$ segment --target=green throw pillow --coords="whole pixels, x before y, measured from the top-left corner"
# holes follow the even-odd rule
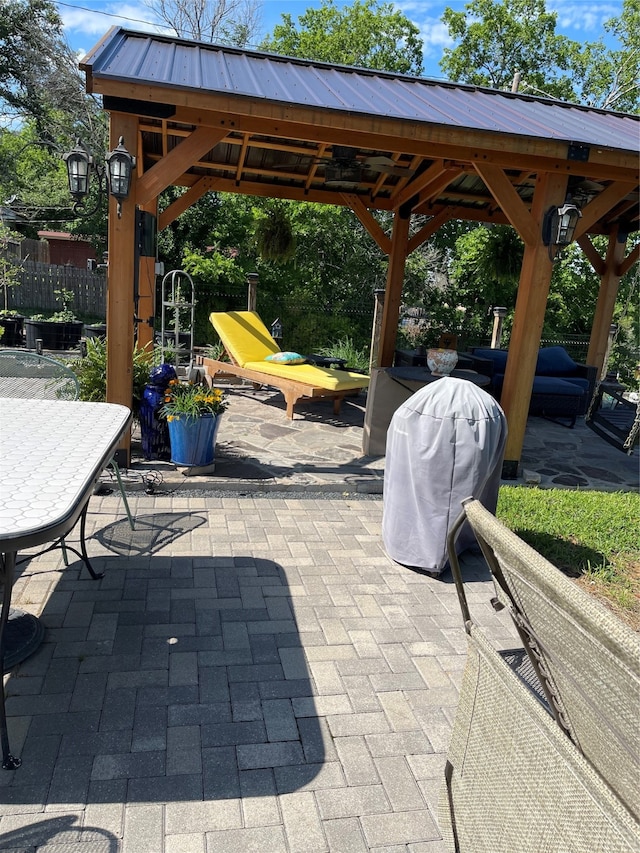
[[[302,364],[306,362],[306,357],[294,352],[279,352],[266,356],[264,360],[270,362],[295,365],[296,364]]]

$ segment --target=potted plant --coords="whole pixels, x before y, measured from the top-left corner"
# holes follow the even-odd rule
[[[48,317],[42,314],[35,315],[25,320],[26,344],[29,349],[36,349],[36,341],[41,338],[43,348],[58,350],[70,349],[78,345],[82,336],[83,323],[76,318],[71,308],[74,297],[73,291],[66,289],[54,291],[57,301],[63,306],[61,310]]]
[[[171,460],[175,465],[191,466],[207,466],[213,462],[215,454],[215,440],[221,417],[227,406],[223,391],[174,379],[168,384],[161,413],[167,419],[171,451]]]
[[[23,330],[24,316],[10,309],[0,309],[0,345],[9,347],[22,346],[23,342]]]

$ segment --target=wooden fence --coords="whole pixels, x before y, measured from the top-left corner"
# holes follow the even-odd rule
[[[62,306],[55,296],[55,290],[68,290],[73,292],[74,300],[71,307],[75,314],[82,316],[86,315],[103,319],[106,315],[106,276],[104,270],[90,271],[68,266],[53,266],[28,260],[23,262],[23,267],[20,276],[22,283],[9,289],[9,307],[16,309],[26,308],[47,314],[61,310]]]

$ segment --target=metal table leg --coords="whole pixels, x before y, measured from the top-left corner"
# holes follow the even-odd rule
[[[4,582],[3,599],[0,615],[0,673],[4,670],[5,629],[9,613],[12,591],[14,572],[16,560],[16,552],[8,552],[1,556],[2,563],[1,565]],[[2,768],[9,770],[20,767],[22,760],[11,755],[8,736],[5,703],[4,684],[0,693],[0,741],[3,757]]]

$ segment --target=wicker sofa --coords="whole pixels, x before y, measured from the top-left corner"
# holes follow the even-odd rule
[[[570,421],[569,426],[573,426],[577,417],[586,414],[594,392],[597,370],[595,366],[576,363],[562,346],[542,347],[538,355],[530,405],[529,414],[546,416],[553,419],[566,418]],[[485,348],[472,348],[471,353],[474,358],[483,359],[481,372],[486,373],[488,362],[492,367],[490,391],[499,401],[503,384],[508,350]]]

